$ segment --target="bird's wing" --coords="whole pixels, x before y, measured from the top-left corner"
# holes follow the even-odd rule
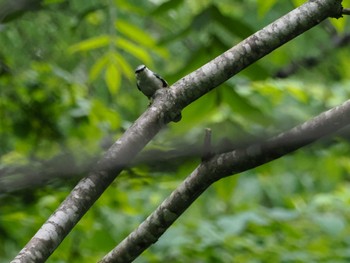
[[[137,86],[138,90],[142,91],[141,90],[139,84],[137,82]]]
[[[162,86],[165,87],[163,88],[168,87],[168,83],[160,76],[158,74],[154,73],[155,77],[159,79],[162,83]]]

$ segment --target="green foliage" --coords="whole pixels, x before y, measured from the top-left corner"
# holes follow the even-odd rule
[[[0,196],[0,261],[8,262],[14,257],[65,197],[79,178],[85,174],[101,153],[113,143],[147,107],[148,101],[136,88],[133,70],[138,65],[144,63],[173,83],[288,11],[301,1],[182,1],[177,0],[161,1],[54,1],[47,0],[35,13],[23,7],[20,16],[13,16],[0,25],[0,185],[4,189]],[[169,124],[144,151],[144,161],[124,172],[99,200],[51,257],[49,262],[96,262],[134,229],[200,162],[200,150],[206,126],[213,130],[213,144],[222,150],[227,145],[240,146],[258,138],[269,136],[306,120],[326,109],[335,106],[349,97],[349,51],[346,44],[334,46],[347,32],[348,23],[345,18],[323,23],[264,58],[183,110],[181,122]],[[349,262],[349,187],[346,181],[350,171],[348,155],[350,148],[344,131],[336,139],[331,138],[248,172],[217,182],[196,202],[154,246],[143,254],[136,262],[155,262],[167,260],[180,262]],[[274,78],[280,70],[288,66],[296,69],[286,78]],[[348,0],[343,3],[346,8],[350,4]]]

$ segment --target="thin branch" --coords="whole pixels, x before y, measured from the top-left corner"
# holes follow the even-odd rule
[[[211,136],[211,130],[210,128],[206,128],[205,131],[205,136],[203,146],[202,158],[201,158],[203,162],[208,161],[212,156]]]
[[[341,0],[312,0],[299,7],[261,30],[197,70],[178,81],[169,89],[160,89],[153,103],[108,151],[97,164],[89,175],[81,180],[67,197],[14,259],[13,262],[44,262],[111,183],[119,174],[157,133],[170,121],[178,116],[182,109],[217,86],[230,78],[243,69],[280,46],[316,25],[328,17],[341,17]],[[171,213],[166,216],[172,217]]]
[[[350,15],[350,8],[343,8],[342,13],[342,14],[346,15]]]
[[[279,158],[334,132],[350,124],[350,99],[341,105],[325,112],[314,118],[286,132],[280,134],[264,142],[215,156],[207,162],[201,163],[165,201],[135,230],[116,247],[103,258],[99,263],[114,263],[131,262],[139,255],[151,245],[157,241],[160,237],[191,204],[213,183],[218,180],[253,168]]]
[[[172,85],[175,98],[174,103],[184,108],[188,103],[197,99],[212,89],[216,87],[242,70],[287,42],[316,25],[328,17],[341,17],[341,0],[312,0],[293,10],[284,16],[249,37],[237,45],[230,49],[192,73],[181,79]]]

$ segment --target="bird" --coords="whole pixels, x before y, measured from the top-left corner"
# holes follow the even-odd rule
[[[154,94],[158,89],[165,88],[169,87],[168,83],[160,76],[149,69],[144,65],[141,65],[136,68],[135,73],[137,82],[137,86],[140,91],[150,99],[152,98]]]
[[[166,80],[164,80],[161,76],[147,68],[145,65],[140,65],[136,68],[135,73],[137,84],[138,89],[146,96],[147,96],[151,103],[150,104],[152,103],[153,96],[158,89],[166,88],[170,88]],[[182,117],[181,113],[178,113],[173,120],[174,122],[178,122]]]

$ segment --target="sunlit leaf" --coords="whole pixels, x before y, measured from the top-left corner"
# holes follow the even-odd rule
[[[18,165],[23,165],[28,163],[28,161],[25,155],[22,153],[18,151],[11,151],[1,156],[1,161],[2,165],[8,164],[12,164],[15,163]]]
[[[43,3],[44,5],[55,4],[64,2],[66,0],[44,0]]]
[[[305,3],[305,0],[292,0],[293,3],[295,7],[296,7],[300,6]]]
[[[116,65],[114,64],[116,63],[109,63],[106,69],[105,75],[105,79],[108,89],[112,95],[118,94],[117,93],[120,87],[121,81],[121,74]]]
[[[124,75],[129,79],[133,79],[134,75],[134,71],[130,64],[128,62],[122,55],[117,52],[111,52],[109,55],[110,59],[114,60],[120,68]]]
[[[140,7],[140,5],[132,3],[128,1],[122,0],[114,0],[115,4],[118,8],[120,10],[121,10],[132,13],[133,14],[145,15],[145,10]]]
[[[106,54],[98,59],[92,66],[89,73],[89,77],[90,81],[94,81],[101,73],[105,67],[109,60],[108,54]]]
[[[90,12],[86,14],[84,14],[85,19],[91,24],[95,26],[101,25],[104,21],[105,19],[105,15],[103,11],[95,8],[91,10],[90,11]]]
[[[330,21],[335,28],[340,32],[344,32],[345,28],[346,28],[348,16],[345,16],[341,19],[331,19]]]
[[[298,100],[303,103],[307,103],[309,97],[305,91],[298,86],[292,85],[288,85],[286,88],[286,89],[292,96]]]
[[[119,127],[120,125],[120,116],[117,112],[112,109],[108,108],[105,104],[101,103],[101,101],[97,100],[93,100],[91,113],[89,117],[90,121],[92,122],[94,126],[98,126],[102,129],[115,129]]]
[[[123,20],[117,20],[115,23],[116,29],[124,35],[128,37],[128,38],[136,43],[140,44],[140,46],[146,47],[152,49],[152,51],[163,57],[167,57],[168,53],[167,49],[160,47],[156,45],[156,41],[152,38],[150,34],[143,30],[135,26],[134,25]]]
[[[100,36],[94,37],[80,42],[71,46],[68,50],[71,53],[79,52],[84,51],[92,50],[103,47],[108,46],[111,40],[110,36],[106,35],[102,35]]]
[[[148,65],[153,66],[153,61],[151,57],[146,50],[142,48],[123,38],[120,38],[120,37],[115,40],[115,44],[117,47],[122,49],[129,53],[141,61]]]
[[[138,43],[145,46],[152,47],[155,45],[155,40],[148,34],[144,31],[130,23],[126,21],[122,20],[118,20],[115,22],[115,26],[118,31],[122,33],[130,39],[137,43]]]

